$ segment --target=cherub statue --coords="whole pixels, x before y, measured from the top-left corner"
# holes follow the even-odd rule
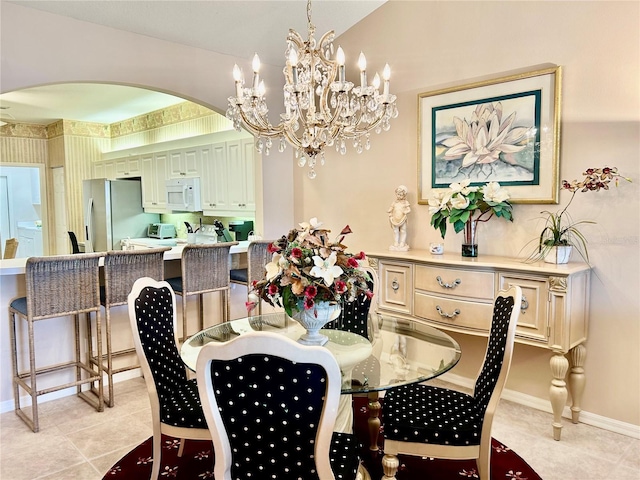
[[[408,191],[407,186],[401,185],[395,189],[396,200],[393,202],[388,210],[390,224],[394,232],[394,244],[389,247],[389,250],[396,251],[407,251],[411,248],[406,244],[407,230],[407,217],[411,210],[410,205],[406,198]]]

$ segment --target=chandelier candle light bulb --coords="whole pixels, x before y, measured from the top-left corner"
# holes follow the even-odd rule
[[[252,68],[254,73],[253,80],[253,88],[256,92],[259,87],[259,74],[260,66],[261,66],[259,57],[257,53],[256,53],[253,58],[252,63]]]
[[[389,95],[389,89],[390,71],[390,67],[388,63],[384,66],[383,73],[384,84],[383,89],[383,103],[387,103]]]
[[[318,162],[323,166],[325,159],[325,148],[334,146],[341,155],[347,154],[346,144],[351,142],[357,153],[370,149],[370,131],[378,133],[389,130],[390,120],[398,115],[395,96],[389,93],[390,68],[386,64],[382,76],[384,80],[383,95],[379,92],[381,76],[377,75],[373,86],[367,86],[366,61],[364,53],[360,53],[358,64],[360,68],[360,87],[346,80],[345,54],[340,45],[334,55],[333,44],[335,34],[332,30],[324,34],[318,42],[314,37],[315,27],[311,21],[311,1],[307,1],[308,36],[306,40],[295,30],[289,30],[285,55],[283,98],[286,113],[280,116],[280,123],[273,125],[269,119],[268,110],[264,96],[266,89],[259,75],[260,63],[257,53],[253,58],[253,80],[249,88],[245,88],[242,70],[234,65],[235,96],[229,98],[226,116],[232,121],[235,129],[240,131],[243,127],[256,137],[256,149],[268,156],[273,139],[278,141],[280,152],[288,144],[292,145],[299,165],[309,167],[308,178],[315,178],[316,174],[314,168]]]
[[[366,58],[363,52],[360,52],[358,63],[361,73],[360,72],[361,85],[362,89],[366,88],[367,84],[366,69],[367,65]]]
[[[336,61],[338,65],[338,80],[340,84],[345,84],[345,55],[343,50],[340,45],[336,52]]]
[[[294,87],[298,85],[298,66],[297,68],[298,60],[298,55],[296,49],[291,49],[289,56],[289,63],[291,67],[292,83]]]

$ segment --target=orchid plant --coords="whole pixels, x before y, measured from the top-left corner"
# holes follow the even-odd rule
[[[581,192],[608,190],[612,179],[617,187],[621,178],[631,183],[631,179],[620,175],[616,167],[605,167],[601,168],[590,168],[583,172],[584,178],[580,181],[575,180],[569,182],[563,179],[561,189],[571,191],[571,196],[566,206],[560,211],[555,213],[548,211],[540,212],[546,215],[545,226],[540,235],[538,241],[537,250],[529,256],[529,261],[538,261],[543,259],[553,247],[562,246],[571,246],[575,248],[583,259],[588,263],[589,259],[587,247],[587,240],[577,227],[586,224],[594,224],[595,222],[587,220],[573,221],[567,211],[574,199],[576,193]]]
[[[322,301],[353,302],[359,295],[364,294],[371,298],[373,294],[368,285],[371,280],[370,276],[361,266],[367,259],[363,252],[354,255],[346,252],[346,246],[342,244],[345,236],[351,232],[349,226],[345,227],[333,242],[329,240],[330,230],[322,228],[322,224],[315,217],[308,222],[300,223],[298,229],[293,229],[286,235],[269,245],[268,250],[272,255],[272,259],[265,267],[265,277],[251,286],[250,300],[247,304],[248,311],[252,309],[261,298],[272,305],[284,308],[288,315],[304,310],[313,309],[317,303]]]
[[[467,179],[459,183],[452,183],[447,190],[435,192],[428,201],[431,218],[430,224],[441,233],[443,239],[447,230],[447,223],[452,223],[456,234],[464,229],[468,221],[475,222],[486,222],[494,216],[501,217],[513,222],[512,213],[512,207],[509,201],[510,193],[497,182],[490,182],[482,186],[470,186],[470,180]]]

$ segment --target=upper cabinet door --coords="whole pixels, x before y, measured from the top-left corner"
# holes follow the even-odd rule
[[[115,161],[111,160],[105,161],[95,162],[93,166],[93,178],[99,179],[103,178],[111,180],[116,179],[116,174]]]
[[[229,209],[235,211],[245,209],[246,197],[246,182],[247,168],[243,156],[242,143],[240,140],[227,142],[226,154],[227,156],[228,180],[228,191]]]
[[[226,143],[222,142],[207,146],[202,147],[202,179],[201,183],[202,195],[202,207],[204,211],[216,211],[225,210],[228,208],[226,150]]]
[[[136,156],[134,157],[128,157],[115,160],[115,178],[122,178],[141,177],[141,168],[140,157]]]
[[[193,177],[200,177],[202,172],[201,164],[202,146],[189,148],[175,150],[168,152],[169,178]]]
[[[164,152],[146,154],[141,157],[142,179],[142,186],[143,208],[148,212],[158,213],[166,210],[166,191],[165,187],[167,163],[167,154]]]

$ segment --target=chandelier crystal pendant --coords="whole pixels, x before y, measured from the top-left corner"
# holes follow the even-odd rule
[[[265,96],[265,86],[259,75],[260,61],[257,53],[252,61],[253,77],[251,85],[245,87],[243,73],[236,63],[233,69],[236,90],[234,97],[229,97],[226,117],[232,121],[236,130],[240,130],[243,126],[256,137],[255,147],[258,152],[268,156],[274,141],[278,143],[278,151],[284,152],[287,142],[293,146],[299,167],[309,166],[308,177],[316,178],[315,168],[318,162],[323,166],[325,161],[324,148],[334,146],[344,156],[350,141],[358,154],[370,148],[370,132],[389,131],[390,119],[397,117],[396,96],[389,93],[390,68],[388,64],[384,66],[382,89],[380,94],[381,77],[376,73],[371,84],[367,83],[366,59],[362,52],[359,57],[360,85],[356,86],[345,79],[345,57],[342,47],[338,47],[334,55],[333,41],[335,36],[334,31],[329,31],[317,43],[314,37],[315,27],[311,22],[311,0],[307,1],[308,38],[306,42],[293,28],[289,30],[285,54],[286,64],[283,70],[285,79],[284,92],[285,113],[280,115],[281,121],[275,126],[270,123]]]

